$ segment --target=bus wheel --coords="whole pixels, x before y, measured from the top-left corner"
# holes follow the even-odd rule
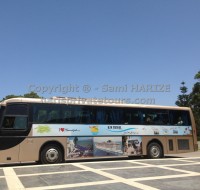
[[[162,147],[157,143],[153,142],[149,144],[148,147],[148,157],[152,159],[161,158],[163,157],[163,152]]]
[[[63,154],[59,146],[55,145],[47,145],[42,149],[41,154],[40,160],[42,164],[50,164],[61,163],[63,160]]]

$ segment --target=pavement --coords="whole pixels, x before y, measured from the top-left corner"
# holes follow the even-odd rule
[[[5,190],[7,189],[12,190],[46,190],[50,189],[83,190],[88,190],[92,189],[99,190],[151,190],[159,190],[157,189],[166,190],[200,190],[200,151],[197,152],[173,155],[167,155],[167,157],[162,159],[136,159],[108,160],[78,161],[71,161],[66,163],[53,165],[32,165],[34,164],[15,166],[17,165],[0,167],[0,189]]]
[[[185,157],[183,158],[192,157],[200,157],[200,149],[199,151],[186,153],[174,154],[167,154],[164,156],[169,157]]]

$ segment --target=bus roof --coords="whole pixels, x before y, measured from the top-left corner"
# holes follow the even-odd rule
[[[190,108],[188,107],[168,106],[164,106],[151,104],[152,105],[142,104],[129,104],[118,101],[112,101],[112,103],[108,102],[102,101],[104,99],[98,98],[100,99],[94,98],[96,99],[90,98],[80,98],[62,97],[53,97],[48,99],[46,98],[23,98],[19,97],[21,98],[13,98],[5,100],[1,102],[0,101],[0,106],[5,106],[9,103],[41,103],[46,104],[44,103],[53,104],[58,104],[77,105],[81,105],[98,106],[102,106],[121,107],[126,107],[145,108],[150,108],[167,109],[186,110],[190,110]]]

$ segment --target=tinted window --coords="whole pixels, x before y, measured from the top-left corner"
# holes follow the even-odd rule
[[[171,125],[181,125],[185,126],[187,125],[191,125],[191,123],[189,113],[188,111],[172,110],[170,112],[170,121]]]
[[[36,123],[60,123],[62,119],[61,117],[60,106],[61,105],[47,104],[34,104],[33,107],[33,122]]]
[[[168,110],[156,109],[144,109],[142,112],[143,120],[143,124],[150,125],[169,125],[169,119]]]
[[[118,108],[114,107],[99,107],[101,106],[93,108],[96,110],[94,110],[95,116],[95,123],[98,124],[123,124],[123,109]]]
[[[5,118],[4,116],[3,127],[5,129],[16,129],[21,130],[19,129],[25,130],[27,127],[27,117],[23,116],[6,116]]]
[[[94,120],[94,115],[93,108],[89,106],[71,106],[73,105],[67,106],[67,105],[62,107],[62,113],[63,123],[67,123],[82,124],[88,124],[96,122]]]
[[[157,109],[121,108],[116,107],[96,106],[69,105],[51,104],[33,104],[33,123],[56,123],[79,124],[126,124],[135,125],[139,124],[148,125],[178,125],[178,119],[181,115],[183,121],[181,125],[186,125],[190,124],[189,112],[185,111],[177,111],[175,110],[171,111],[163,109]]]
[[[123,120],[124,122],[122,123],[127,124],[140,124],[142,123],[141,116],[141,111],[140,111],[137,109],[125,109],[124,112]]]
[[[28,106],[24,104],[11,104],[13,105],[8,105],[6,108],[6,115],[28,115]]]
[[[0,108],[0,125],[2,120],[2,119],[5,108],[6,107],[2,106]]]

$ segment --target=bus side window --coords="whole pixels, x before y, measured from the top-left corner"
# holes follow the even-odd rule
[[[125,113],[124,120],[124,124],[131,124],[131,113]]]
[[[27,117],[19,116],[13,117],[15,116],[6,116],[4,119],[3,124],[3,128],[6,129],[26,129],[27,127]]]
[[[154,124],[152,117],[149,115],[148,114],[145,118],[145,124],[150,125]]]
[[[14,128],[14,123],[15,117],[11,117],[7,116],[8,117],[4,117],[3,124],[3,128],[10,129]]]
[[[54,104],[50,105],[40,104],[35,104],[33,108],[33,122],[36,123],[61,123],[62,121],[62,119],[60,115],[60,105],[52,105]]]
[[[63,123],[71,123],[71,111],[70,110],[66,110],[65,112],[64,110],[63,117]]]
[[[81,107],[80,116],[80,123],[85,124],[89,124],[94,123],[94,116],[92,107],[88,106],[84,106],[86,107]]]
[[[105,123],[107,124],[111,124],[112,123],[111,120],[111,116],[109,112],[106,112],[105,115]]]
[[[151,125],[169,125],[169,117],[168,110],[158,109],[146,109],[144,110],[143,111],[143,120],[144,124]]]
[[[5,112],[5,116],[3,120],[2,127],[2,129],[8,129],[10,130],[15,129],[13,130],[22,129],[27,129],[28,117],[28,106],[25,104],[10,104],[12,105],[8,105]]]
[[[191,125],[190,117],[189,116],[189,112],[187,111],[171,110],[170,113],[170,120],[172,125],[182,125],[184,126]]]
[[[47,119],[48,123],[59,123],[59,114],[57,110],[53,110],[49,112],[48,117],[48,121]]]
[[[45,123],[47,120],[47,111],[45,110],[39,110],[38,113],[37,122],[40,123]]]
[[[106,124],[107,116],[106,118],[106,113],[104,107],[97,107],[96,110],[96,120],[95,118],[96,124]]]
[[[133,114],[132,118],[133,124],[140,124],[140,119],[138,114]]]
[[[27,127],[27,117],[16,117],[15,120],[14,129],[26,129]]]
[[[124,115],[123,120],[124,120],[124,124],[141,124],[139,113],[140,112],[136,109],[128,109],[124,111]]]

